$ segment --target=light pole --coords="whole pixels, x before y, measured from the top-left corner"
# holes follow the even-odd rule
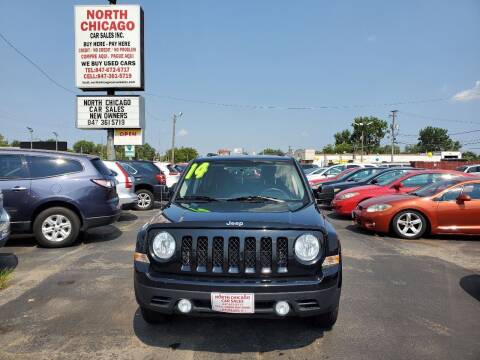
[[[373,123],[371,122],[365,123],[361,122],[357,123],[355,122],[351,125],[356,126],[361,126],[361,163],[363,163],[364,149],[364,133],[365,127]]]
[[[181,117],[183,114],[184,113],[180,112],[177,114],[173,113],[173,123],[172,140],[171,159],[171,163],[174,164],[175,162],[175,135],[176,123],[177,117]]]
[[[58,133],[54,131],[52,133],[54,134],[55,138],[56,151],[58,151]]]
[[[28,130],[30,134],[30,149],[33,149],[33,134],[34,130],[30,127],[27,127]]]

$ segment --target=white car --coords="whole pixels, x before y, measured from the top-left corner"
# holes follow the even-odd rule
[[[180,174],[171,163],[165,162],[155,162],[154,164],[163,172],[166,178],[166,184],[168,188],[172,188],[172,186],[176,184],[179,180],[181,175]]]
[[[134,190],[134,180],[118,162],[114,161],[103,161],[107,168],[111,170],[115,177],[117,181],[116,187],[119,199],[119,202],[122,207],[125,205],[133,205],[137,200],[137,196]]]
[[[458,168],[455,170],[459,171],[475,175],[480,175],[480,164],[477,164],[473,165],[465,165]]]
[[[341,164],[335,165],[325,168],[320,168],[307,174],[307,180],[310,181],[317,180],[334,177],[346,169],[352,168],[363,167],[377,167],[371,164],[355,163],[348,163],[346,164]]]

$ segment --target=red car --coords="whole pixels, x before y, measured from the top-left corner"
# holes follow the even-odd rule
[[[427,231],[434,234],[457,234],[480,235],[480,179],[475,180],[458,177],[445,181],[432,184],[409,194],[381,196],[361,202],[352,214],[356,222],[364,229],[379,232],[388,233],[391,229],[399,237],[407,239],[415,239],[420,237]]]
[[[350,216],[359,203],[364,200],[384,195],[408,193],[422,187],[438,181],[445,180],[458,176],[469,177],[473,177],[471,175],[453,170],[421,170],[419,171],[409,172],[398,178],[389,178],[380,183],[373,185],[368,185],[351,188],[337,193],[332,203],[332,207],[337,214]]]
[[[336,180],[337,180],[343,177],[347,174],[355,170],[357,170],[357,168],[347,168],[335,176],[333,177],[328,177],[316,179],[309,180],[310,187],[311,186],[318,185],[318,184],[329,181]]]

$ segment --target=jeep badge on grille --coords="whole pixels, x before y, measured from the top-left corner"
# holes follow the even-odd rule
[[[229,221],[225,224],[228,226],[238,226],[240,227],[244,225],[244,223],[240,221]]]

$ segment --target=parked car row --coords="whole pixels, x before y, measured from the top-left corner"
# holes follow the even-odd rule
[[[318,184],[313,190],[318,202],[332,207],[335,213],[341,216],[352,216],[355,222],[366,230],[385,233],[392,232],[405,239],[417,239],[426,233],[441,234],[480,234],[480,178],[466,168],[461,168],[464,172],[453,170],[431,170],[402,167],[394,168],[378,168],[370,169],[370,176],[361,177],[361,173],[367,173],[367,168],[344,173],[337,179]]]
[[[85,231],[91,228],[111,224],[117,220],[123,206],[132,206],[138,210],[146,210],[154,208],[154,202],[168,199],[170,190],[167,184],[168,178],[170,187],[174,187],[180,176],[170,164],[166,164],[168,171],[167,177],[152,161],[103,161],[98,157],[71,153],[42,150],[29,150],[2,148],[0,152],[0,189],[4,211],[0,210],[0,246],[4,242],[9,233],[34,233],[36,239],[39,244],[46,247],[61,247],[70,245],[76,240],[80,231]]]

